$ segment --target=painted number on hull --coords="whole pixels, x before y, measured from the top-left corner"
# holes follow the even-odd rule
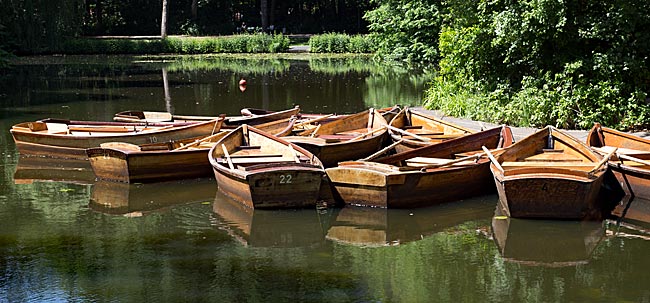
[[[291,184],[292,182],[292,175],[281,175],[279,176],[280,180],[280,184]]]

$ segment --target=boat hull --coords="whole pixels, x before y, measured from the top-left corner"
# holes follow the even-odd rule
[[[603,207],[597,200],[603,180],[604,174],[599,174],[594,179],[553,175],[531,174],[529,175],[519,175],[512,177],[502,177],[497,174],[494,178],[499,196],[499,205],[507,216],[515,218],[540,218],[563,219],[602,219],[603,213]]]
[[[334,198],[337,202],[354,205],[359,205],[388,208],[406,208],[430,206],[494,192],[494,186],[491,180],[491,175],[488,162],[483,161],[483,163],[468,167],[456,167],[423,172],[419,171],[397,174],[386,173],[379,170],[369,169],[363,165],[355,166],[341,166],[327,170],[328,177],[331,183]]]
[[[271,209],[315,207],[319,194],[323,173],[322,169],[298,168],[276,169],[254,173],[244,176],[238,176],[218,167],[213,169],[215,177],[217,181],[219,191],[233,199],[253,209]]]
[[[360,140],[328,144],[316,144],[308,142],[292,141],[292,142],[313,154],[322,162],[324,167],[335,167],[338,163],[343,161],[361,159],[381,149],[385,139],[385,135],[379,135]]]
[[[186,138],[206,136],[219,130],[222,120],[218,120],[171,128],[147,131],[143,131],[135,133],[94,135],[80,134],[56,134],[45,132],[30,131],[29,128],[22,127],[18,128],[14,127],[11,131],[19,153],[27,155],[41,156],[55,158],[87,160],[86,148],[99,147],[102,143],[113,142],[123,142],[138,145],[165,142]]]
[[[114,149],[102,148],[88,149],[87,153],[90,163],[96,176],[101,179],[129,183],[142,182],[155,182],[168,180],[207,177],[212,176],[212,170],[208,158],[209,148],[173,151],[145,152],[130,153]]]
[[[650,170],[621,165],[612,160],[609,164],[609,166],[627,195],[634,194],[635,197],[641,197],[639,198],[650,200]]]

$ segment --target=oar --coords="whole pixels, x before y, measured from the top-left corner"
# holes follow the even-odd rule
[[[505,173],[504,169],[503,168],[490,151],[489,149],[484,146],[481,147],[490,160],[501,173]]]
[[[461,162],[473,159],[477,159],[477,160],[486,155],[486,152],[481,152],[483,153],[479,153],[472,155],[456,159],[450,161],[445,163],[435,164],[428,165],[421,167],[421,171],[425,171],[426,169],[433,168],[440,168],[452,165]]]
[[[378,128],[377,128],[366,133],[353,138],[347,141],[349,142],[359,140],[365,137],[384,130],[386,129],[384,128],[388,126],[386,125],[383,126]]]
[[[235,169],[232,160],[228,151],[225,145],[226,144],[222,144],[221,146],[225,156],[230,169],[233,170]]]
[[[311,134],[310,136],[313,137],[315,137],[317,133],[322,125],[323,124],[319,124]]]
[[[428,142],[432,140],[429,138],[424,137],[411,133],[408,132],[396,127],[390,125],[386,125],[387,128],[396,132],[400,133],[405,136],[410,136],[421,141]]]
[[[365,158],[359,160],[362,161],[368,161],[372,160],[381,155],[385,153],[399,144],[403,142],[403,139],[400,140],[395,142],[379,151]]]
[[[650,162],[638,158],[623,154],[617,154],[617,158],[631,161],[646,165],[650,166]]]
[[[294,127],[299,127],[307,124],[311,124],[317,122],[321,122],[319,121],[325,120],[333,116],[335,114],[328,114],[323,116],[309,120],[308,120],[298,123],[295,124]]]
[[[186,149],[190,147],[194,146],[211,139],[220,135],[221,135],[220,131],[219,133],[212,135],[206,137],[199,140],[195,140],[194,142],[187,144],[172,150],[172,151],[176,151]]]
[[[609,161],[610,157],[615,154],[618,149],[618,147],[616,147],[599,161],[593,169],[588,172],[588,175],[590,175],[597,171],[598,170],[605,164]]]

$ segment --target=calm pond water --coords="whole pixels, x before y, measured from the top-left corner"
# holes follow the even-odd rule
[[[218,193],[213,179],[132,185],[95,181],[91,171],[60,161],[20,158],[8,130],[15,123],[49,117],[100,120],[110,120],[115,112],[131,109],[168,110],[178,114],[236,114],[242,106],[279,110],[299,104],[305,112],[354,112],[371,107],[385,107],[395,104],[420,105],[424,87],[431,74],[379,65],[359,58],[245,59],[238,57],[199,57],[146,59],[125,57],[95,58],[57,57],[44,60],[37,58],[0,76],[0,164],[4,171],[0,177],[0,302],[483,302],[631,301],[650,302],[649,222],[644,222],[643,201],[629,210],[630,218],[603,222],[559,222],[507,219],[493,215],[498,196],[490,195],[422,209],[392,210],[354,207],[289,211],[247,210]],[[249,82],[244,92],[237,85],[242,77]]]

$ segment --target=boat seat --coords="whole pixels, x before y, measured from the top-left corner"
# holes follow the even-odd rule
[[[477,150],[475,151],[471,151],[459,153],[454,154],[454,157],[457,159],[466,157],[481,153],[483,153],[483,151],[481,150]]]
[[[583,162],[582,159],[578,158],[574,156],[565,154],[561,152],[555,151],[553,152],[545,152],[524,158],[517,159],[521,161],[542,162]]]
[[[130,151],[141,151],[141,150],[140,146],[134,144],[123,142],[105,142],[107,143],[102,143],[101,142],[100,147],[105,148],[110,148],[119,150]]]
[[[435,136],[444,135],[444,132],[439,131],[435,130],[421,129],[406,129],[407,132],[410,133],[417,135],[424,136]]]
[[[258,164],[264,163],[287,162],[295,162],[295,159],[279,156],[281,157],[277,157],[272,156],[270,157],[231,157],[230,159],[232,163],[237,165],[244,164]],[[224,158],[218,158],[218,162],[223,163],[227,163],[227,160]]]
[[[506,161],[500,164],[505,169],[529,168],[538,167],[540,168],[545,167],[550,167],[567,169],[589,171],[595,167],[596,163],[588,162],[578,162],[556,161],[558,162],[548,161]]]
[[[52,123],[48,122],[47,121],[46,126],[47,133],[52,134],[69,134],[69,132],[68,125],[63,123]]]
[[[317,135],[317,138],[322,139],[323,139],[328,143],[332,141],[336,142],[349,140],[357,136],[353,135],[347,134],[334,134],[332,135]]]

